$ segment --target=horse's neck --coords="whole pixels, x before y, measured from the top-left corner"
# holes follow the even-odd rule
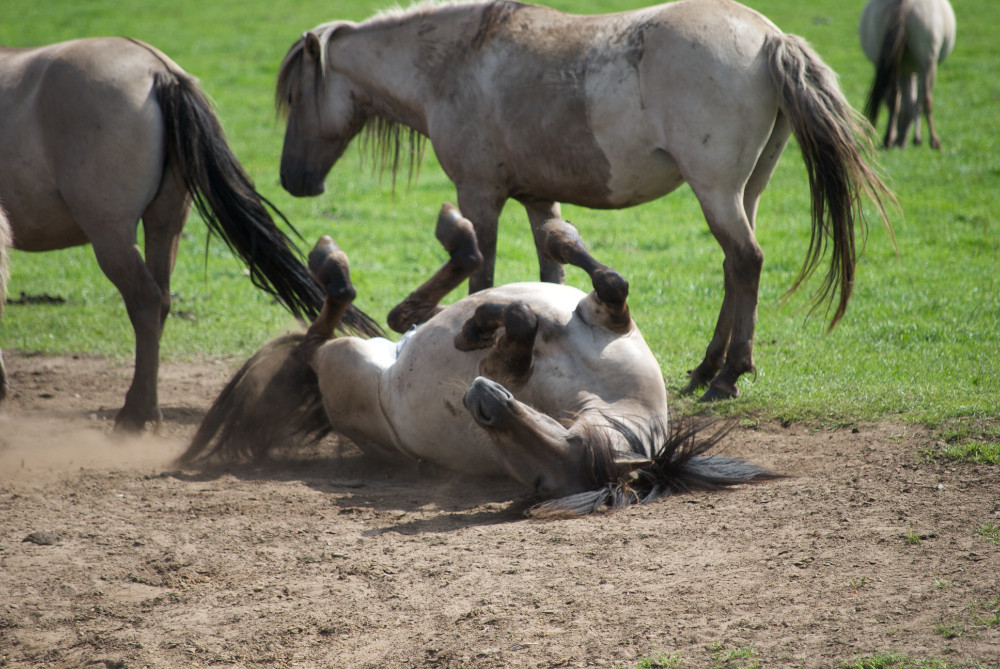
[[[479,20],[480,4],[471,4],[452,7],[425,16],[417,13],[393,18],[382,18],[361,24],[357,30],[342,40],[336,40],[337,52],[330,57],[337,69],[343,71],[366,90],[369,98],[364,101],[370,113],[410,127],[427,135],[426,110],[433,101],[440,82],[441,68],[449,66],[454,45],[471,40]]]

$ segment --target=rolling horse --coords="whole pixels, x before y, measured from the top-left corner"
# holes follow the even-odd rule
[[[869,0],[864,9],[859,24],[859,36],[864,53],[875,66],[875,74],[866,105],[866,116],[874,125],[883,102],[888,107],[889,119],[883,143],[886,148],[904,146],[912,125],[914,145],[921,144],[921,110],[926,117],[931,148],[940,149],[941,144],[932,121],[933,98],[932,93],[936,80],[937,68],[953,51],[956,34],[956,17],[948,0]]]
[[[563,266],[546,258],[539,237],[546,221],[560,217],[560,202],[605,209],[625,208],[661,197],[687,182],[697,197],[709,227],[724,252],[724,295],[714,334],[699,365],[691,373],[687,393],[704,388],[703,400],[736,397],[738,377],[754,368],[753,345],[763,253],[754,235],[759,200],[792,132],[801,147],[812,196],[811,241],[793,291],[830,255],[830,266],[814,297],[814,307],[838,298],[830,328],[843,317],[854,284],[856,223],[864,220],[864,197],[871,198],[882,221],[889,227],[886,206],[894,198],[866,160],[872,128],[844,99],[833,72],[803,39],[782,32],[761,14],[729,0],[688,0],[615,14],[580,16],[510,0],[425,4],[379,14],[362,22],[334,21],[305,32],[286,53],[277,78],[276,103],[288,119],[281,161],[281,184],[296,197],[322,193],[325,178],[354,136],[366,131],[378,159],[395,171],[408,158],[418,162],[427,137],[457,192],[458,206],[474,225],[485,262],[469,279],[470,292],[493,284],[499,211],[509,197],[524,205],[535,239],[542,281],[563,282]]]
[[[193,78],[163,53],[147,44],[128,38],[89,38],[32,48],[0,48],[0,200],[6,208],[13,235],[13,249],[45,251],[90,243],[102,270],[122,295],[135,335],[135,375],[116,419],[116,429],[137,430],[161,419],[157,390],[160,337],[170,308],[170,277],[175,263],[178,245],[192,202],[206,222],[249,267],[253,283],[272,294],[296,316],[312,317],[324,301],[288,236],[275,223],[268,206],[228,146],[220,122]],[[375,324],[353,309],[346,322],[373,333]],[[137,227],[141,218],[145,235],[144,255],[137,246]]]
[[[397,343],[384,338],[332,337],[341,317],[355,297],[346,256],[329,237],[321,238],[309,256],[309,268],[327,295],[322,312],[306,332],[275,339],[247,361],[215,400],[181,459],[184,464],[264,459],[285,445],[309,443],[333,432],[348,437],[369,454],[388,459],[431,463],[458,473],[509,476],[545,502],[535,508],[535,515],[575,515],[654,499],[683,489],[708,489],[773,478],[778,474],[736,458],[703,455],[725,434],[725,428],[706,439],[696,440],[696,428],[671,427],[662,372],[629,312],[627,280],[589,255],[573,225],[551,218],[539,231],[542,252],[548,261],[579,265],[590,275],[594,289],[588,294],[567,285],[525,282],[484,289],[443,308],[437,303],[482,264],[473,226],[454,206],[444,205],[438,219],[437,236],[450,255],[444,266],[394,310],[399,324],[410,328]]]

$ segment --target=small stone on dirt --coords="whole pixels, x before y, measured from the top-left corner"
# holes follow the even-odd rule
[[[26,536],[22,541],[22,543],[29,542],[39,545],[52,545],[56,544],[60,541],[60,537],[56,532],[42,531],[36,531]]]

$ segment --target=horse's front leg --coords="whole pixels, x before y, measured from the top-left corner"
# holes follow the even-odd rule
[[[492,193],[458,187],[458,204],[462,213],[473,225],[478,248],[482,256],[482,264],[469,278],[469,290],[470,294],[493,286],[495,269],[499,215],[506,197],[498,192]]]
[[[565,283],[565,272],[564,263],[554,259],[545,251],[545,242],[546,234],[543,230],[548,222],[554,219],[561,220],[561,209],[558,203],[547,200],[536,200],[522,199],[521,203],[526,209],[534,238],[539,265],[540,281],[561,284]]]
[[[529,379],[533,368],[534,343],[538,332],[538,317],[530,306],[522,301],[508,303],[487,302],[480,305],[455,336],[454,343],[456,349],[462,351],[490,349],[479,365],[479,374],[514,388],[518,388]]]
[[[442,299],[482,265],[483,257],[479,250],[473,225],[454,205],[445,202],[439,213],[436,229],[436,237],[449,254],[449,259],[432,277],[391,310],[387,318],[388,325],[396,332],[403,333],[414,325],[427,321],[442,308],[439,304]]]

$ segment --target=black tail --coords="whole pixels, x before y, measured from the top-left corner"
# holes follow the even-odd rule
[[[227,144],[224,132],[210,104],[193,79],[181,73],[157,72],[153,86],[165,120],[168,153],[192,198],[196,208],[212,232],[218,234],[247,265],[254,285],[273,295],[298,318],[315,318],[326,298],[321,289],[311,278],[294,243],[277,227],[268,210],[272,210],[295,232],[283,215],[256,191],[253,183]],[[344,318],[345,325],[361,334],[372,336],[382,334],[381,329],[373,319],[352,306]]]
[[[875,65],[875,76],[866,102],[865,115],[872,125],[876,123],[881,104],[894,85],[904,52],[905,48],[904,13],[902,0],[897,0],[891,11],[889,23],[882,41],[877,61]]]
[[[180,463],[260,461],[266,458],[272,450],[285,444],[312,445],[332,431],[324,409],[316,375],[307,362],[301,347],[305,334],[293,334],[272,341],[250,358],[235,374],[211,406],[187,449],[179,458]]]
[[[598,489],[544,502],[529,509],[530,516],[538,518],[553,518],[583,515],[603,510],[615,510],[635,504],[644,504],[659,498],[695,490],[714,490],[737,485],[781,478],[782,474],[737,458],[704,455],[735,429],[736,422],[727,422],[706,438],[703,433],[707,426],[689,418],[675,423],[672,428],[667,426],[667,421],[659,417],[642,426],[605,416],[612,428],[623,436],[636,457],[644,457],[648,447],[653,454],[652,463]]]

